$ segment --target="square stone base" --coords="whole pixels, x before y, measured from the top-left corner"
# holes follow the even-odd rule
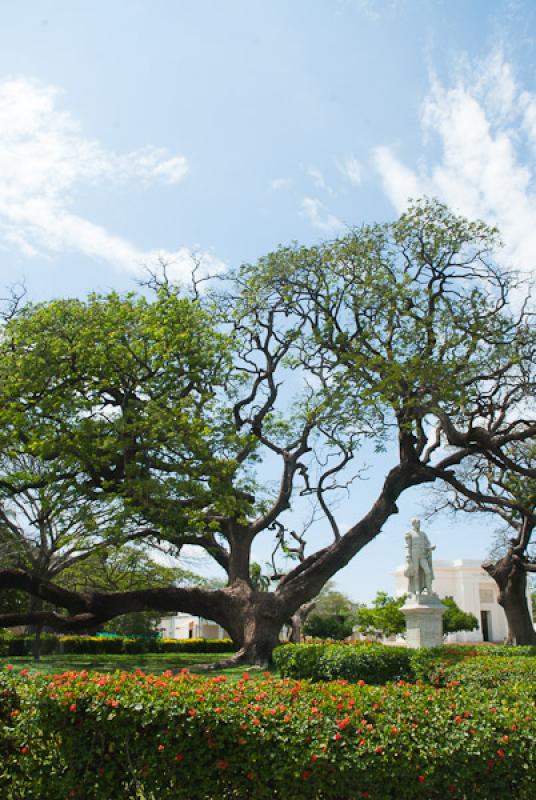
[[[408,648],[435,647],[441,645],[443,640],[442,618],[446,608],[441,603],[437,595],[410,595],[401,610],[406,620],[406,640]]]

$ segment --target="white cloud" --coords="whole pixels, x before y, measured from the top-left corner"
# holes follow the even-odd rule
[[[373,158],[382,179],[385,191],[398,211],[406,207],[408,198],[425,194],[438,197],[466,216],[482,218],[500,228],[505,245],[505,261],[527,272],[534,270],[536,263],[536,171],[532,162],[527,156],[527,147],[536,147],[536,95],[519,87],[513,76],[513,72],[500,51],[495,51],[486,62],[459,75],[452,86],[444,86],[434,77],[431,90],[423,105],[421,122],[424,135],[439,141],[441,152],[438,158],[413,169],[402,163],[391,148],[383,146],[374,149]]]
[[[361,163],[352,155],[348,155],[339,166],[340,170],[351,183],[356,186],[360,184],[362,180],[362,170]]]
[[[306,170],[307,174],[312,180],[316,188],[323,189],[327,188],[324,176],[322,172],[319,168],[309,165]]]
[[[313,226],[325,233],[331,235],[340,231],[343,227],[343,223],[335,216],[327,211],[322,203],[317,198],[305,197],[302,201],[302,210]]]
[[[126,240],[72,211],[78,189],[104,180],[175,184],[185,176],[188,166],[185,156],[168,154],[164,149],[151,146],[125,154],[117,154],[106,150],[96,141],[85,137],[80,124],[72,114],[57,107],[61,90],[21,78],[0,80],[0,241],[3,247],[16,247],[27,257],[64,251],[73,251],[108,262],[121,269],[136,273],[146,265],[154,264],[160,259],[170,262],[170,274],[177,278],[187,278],[192,261],[187,247],[174,251],[144,251]],[[219,268],[219,262],[213,257],[205,256],[210,269]]]
[[[293,184],[293,180],[290,178],[279,178],[271,181],[271,188],[274,190],[278,190],[287,189],[291,188]]]

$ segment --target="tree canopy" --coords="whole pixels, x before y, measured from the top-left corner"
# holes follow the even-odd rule
[[[109,295],[23,306],[4,323],[0,349],[0,448],[9,458],[30,455],[44,461],[53,475],[91,501],[111,503],[123,517],[123,525],[177,554],[186,545],[200,545],[228,573],[228,585],[220,589],[173,587],[110,593],[67,592],[49,581],[35,579],[22,567],[0,570],[1,586],[29,592],[65,610],[38,617],[54,627],[76,629],[129,612],[151,609],[188,611],[210,617],[225,627],[240,648],[236,658],[263,661],[270,657],[280,626],[379,533],[405,490],[440,480],[452,485],[464,460],[480,455],[499,467],[507,464],[510,444],[534,441],[535,327],[527,307],[514,314],[508,296],[518,283],[492,259],[499,240],[494,228],[458,217],[436,201],[417,202],[395,222],[359,227],[340,239],[310,247],[283,246],[255,263],[235,270],[204,294],[175,287],[164,278],[143,295]],[[361,449],[366,443],[389,452],[392,464],[370,505],[344,531],[337,516],[337,501],[344,490],[360,497]],[[251,549],[258,535],[271,533],[279,556],[278,583],[271,592],[256,587],[251,579]],[[298,515],[303,502],[314,503],[313,518],[325,528],[320,541],[290,527],[289,509]],[[25,476],[5,474],[1,480],[16,490]],[[293,549],[301,552],[289,569],[284,557]],[[15,615],[1,615],[0,625],[14,624]],[[267,468],[276,481],[266,481]]]

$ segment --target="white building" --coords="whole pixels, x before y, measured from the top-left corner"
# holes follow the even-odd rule
[[[451,596],[462,611],[473,613],[479,622],[479,629],[467,632],[462,631],[448,635],[446,641],[451,642],[477,642],[481,641],[502,642],[507,639],[508,629],[505,613],[498,603],[498,588],[494,580],[483,570],[479,561],[461,559],[452,561],[434,560],[433,565],[434,574],[433,589],[441,598]],[[395,571],[395,593],[398,597],[407,591],[407,579],[403,574],[405,567],[400,565]],[[530,586],[527,586],[528,607],[531,612]]]
[[[228,634],[221,626],[214,622],[198,616],[194,616],[184,613],[180,613],[164,618],[160,621],[159,630],[163,638],[178,639],[191,639],[195,638],[216,639],[223,639],[228,638]]]

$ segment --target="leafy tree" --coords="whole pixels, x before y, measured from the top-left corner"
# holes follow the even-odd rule
[[[65,610],[65,614],[32,611],[25,620],[80,630],[134,611],[184,611],[212,618],[228,630],[239,649],[233,660],[262,663],[269,659],[282,624],[317,595],[325,583],[379,533],[405,490],[440,480],[451,482],[466,459],[479,455],[506,466],[508,443],[534,440],[534,328],[529,312],[513,317],[507,301],[515,281],[493,262],[497,233],[481,222],[468,222],[434,201],[421,201],[392,223],[360,227],[341,239],[311,247],[287,246],[229,275],[219,291],[189,294],[161,279],[148,297],[109,295],[20,307],[6,319],[0,344],[0,449],[42,458],[84,496],[118,504],[127,521],[147,526],[147,544],[158,542],[175,554],[186,544],[202,547],[227,572],[228,584],[222,589],[187,586],[112,592],[72,592],[33,576],[23,567],[0,570],[2,587],[23,590]],[[256,589],[250,576],[251,549],[257,537],[271,531],[283,558],[294,544],[287,511],[299,517],[302,503],[316,503],[315,520],[325,523],[316,551],[303,535],[303,558],[285,572],[272,592]],[[361,475],[360,448],[368,443],[389,451],[393,462],[369,508],[344,531],[337,517],[337,499]],[[513,415],[523,402],[527,413]],[[266,469],[276,481],[266,482]]]
[[[479,622],[475,615],[469,612],[462,611],[457,605],[452,597],[447,596],[441,600],[442,604],[447,607],[443,617],[443,633],[446,634],[459,631],[470,631],[479,629]]]
[[[389,596],[386,592],[378,591],[371,608],[361,608],[357,610],[355,624],[358,630],[367,635],[375,635],[379,634],[387,637],[392,635],[405,633],[406,627],[404,614],[399,610],[406,600],[406,594],[396,598]]]
[[[335,590],[331,590],[326,592],[322,592],[316,600],[314,609],[305,622],[303,630],[306,635],[319,638],[345,639],[351,635],[354,626],[356,605],[344,594]]]
[[[401,610],[406,599],[406,595],[395,598],[380,590],[376,596],[371,608],[359,608],[356,613],[355,625],[363,634],[388,636],[405,633],[406,628],[405,618]],[[462,611],[457,605],[452,597],[446,597],[441,600],[446,609],[442,619],[444,634],[465,630],[470,631],[479,628],[478,619],[471,613]]]

